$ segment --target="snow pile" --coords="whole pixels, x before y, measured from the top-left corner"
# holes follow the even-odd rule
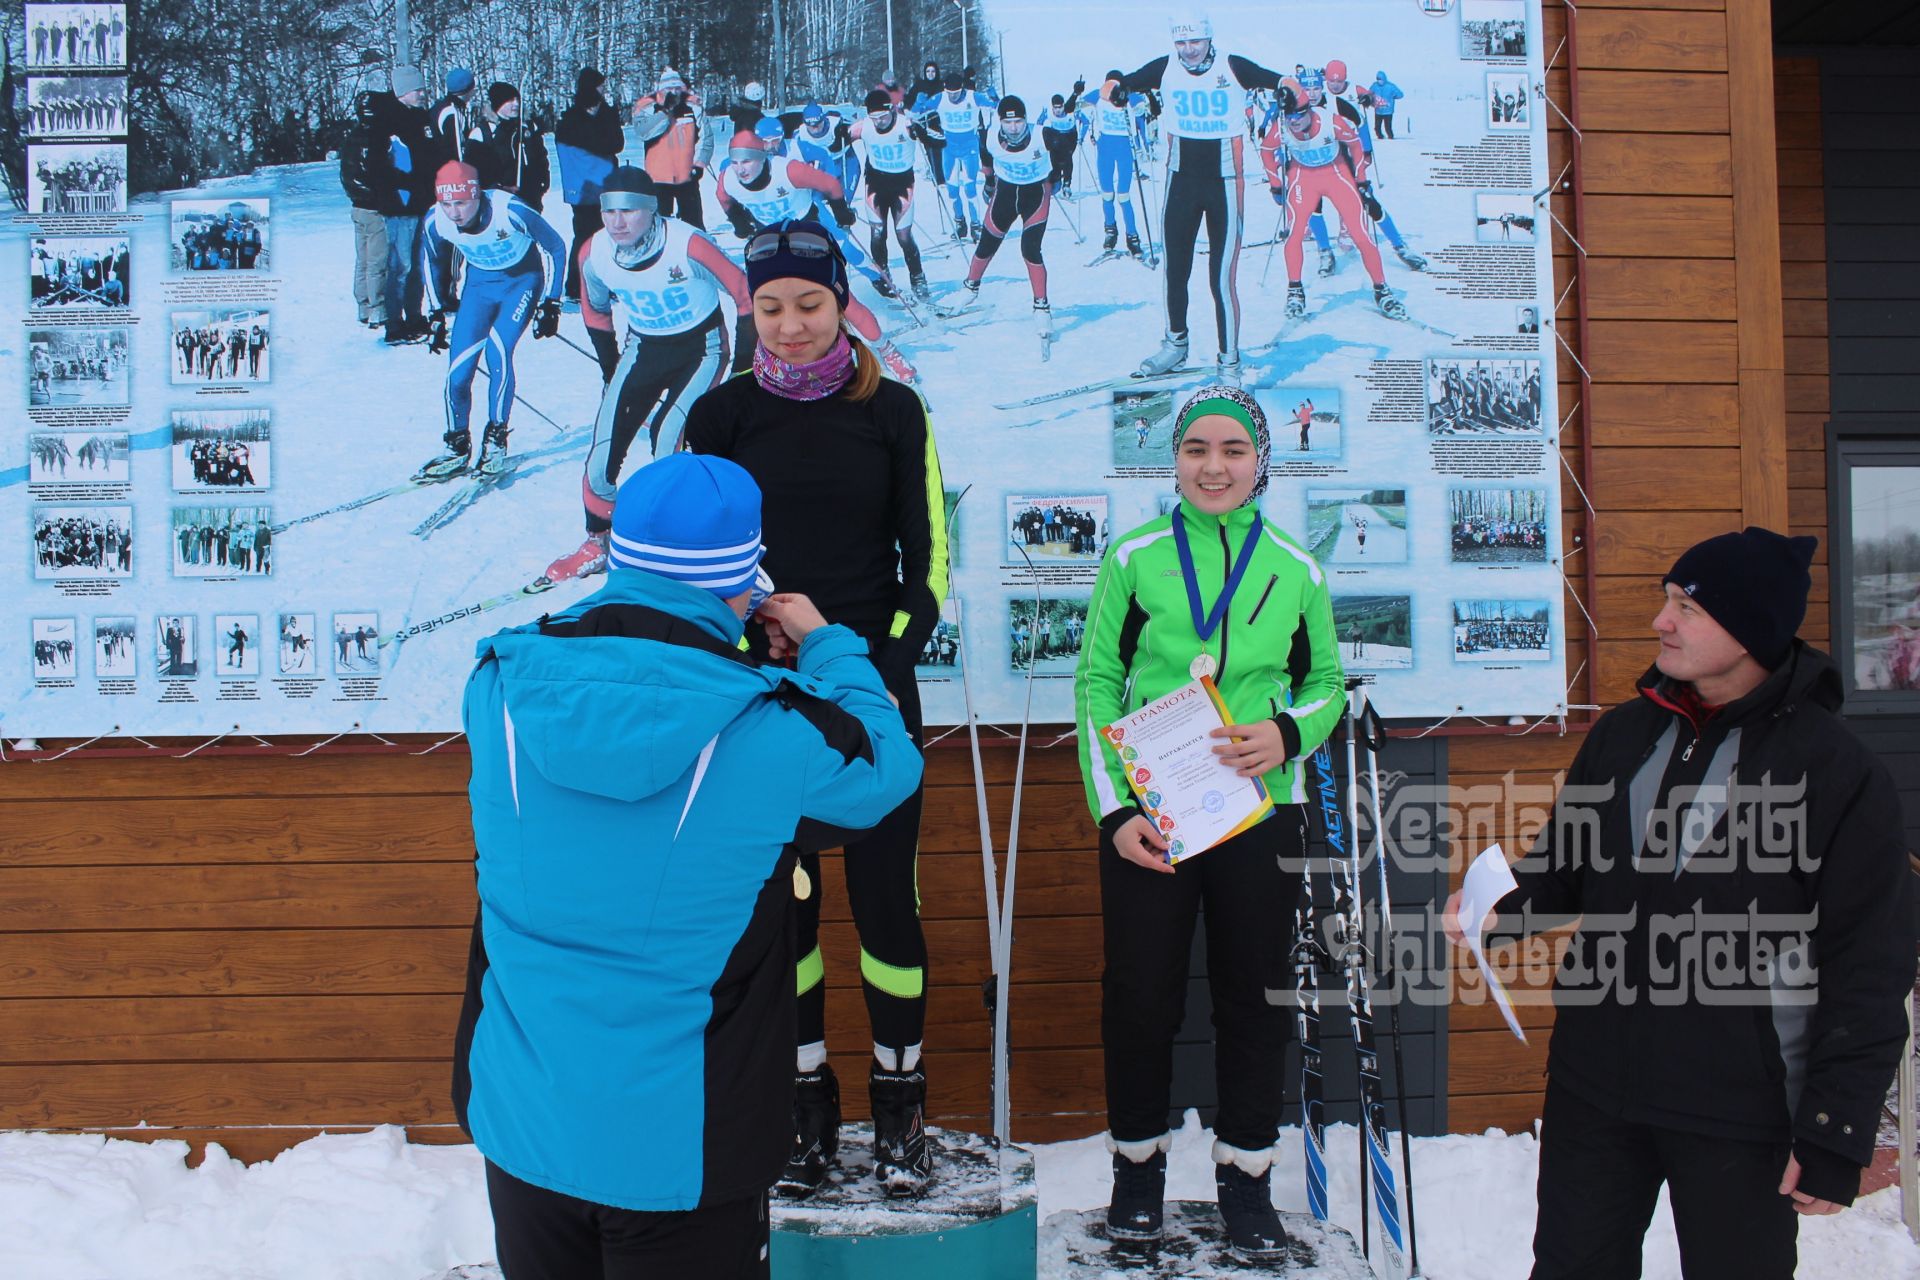
[[[409,1146],[398,1127],[365,1134],[314,1137],[269,1162],[244,1167],[213,1147],[203,1165],[188,1170],[182,1142],[135,1143],[84,1136],[0,1132],[0,1275],[17,1280],[417,1280],[493,1256],[482,1162],[472,1147]],[[1416,1194],[1423,1270],[1434,1280],[1519,1280],[1529,1273],[1536,1149],[1533,1136],[1490,1133],[1415,1140]],[[1920,1252],[1899,1221],[1897,1188],[1890,1187],[1835,1218],[1802,1220],[1799,1280],[1920,1277]],[[1111,1160],[1099,1137],[1036,1147],[1041,1216],[1105,1205]],[[1214,1199],[1209,1135],[1190,1112],[1171,1152],[1169,1198]],[[1351,1126],[1333,1126],[1327,1134],[1333,1217],[1358,1235],[1357,1135]],[[1276,1199],[1283,1209],[1304,1211],[1300,1132],[1284,1131],[1275,1170]],[[1676,1280],[1681,1272],[1664,1194],[1647,1239],[1647,1280]]]

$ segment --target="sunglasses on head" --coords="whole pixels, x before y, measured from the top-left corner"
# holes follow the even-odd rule
[[[750,262],[771,258],[784,249],[798,257],[820,259],[834,256],[834,246],[829,237],[822,232],[805,229],[770,230],[759,233],[748,242],[745,253],[746,260]]]

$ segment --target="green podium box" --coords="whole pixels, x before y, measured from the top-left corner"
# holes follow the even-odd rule
[[[935,1178],[924,1196],[914,1199],[886,1199],[872,1177],[872,1126],[862,1123],[842,1125],[839,1153],[828,1183],[805,1201],[773,1201],[771,1255],[773,1274],[781,1280],[899,1280],[903,1277],[943,1280],[946,1276],[1020,1280],[1035,1276],[1038,1239],[1037,1193],[1032,1154],[1016,1146],[1001,1147],[991,1138],[957,1131],[927,1130],[934,1152]]]

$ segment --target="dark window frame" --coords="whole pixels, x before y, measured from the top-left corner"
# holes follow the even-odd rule
[[[1877,414],[1838,416],[1826,424],[1829,565],[1829,602],[1832,650],[1846,689],[1847,715],[1912,715],[1920,712],[1920,690],[1863,690],[1856,687],[1853,674],[1855,632],[1854,547],[1852,520],[1852,474],[1861,466],[1912,468],[1920,486],[1920,418]]]

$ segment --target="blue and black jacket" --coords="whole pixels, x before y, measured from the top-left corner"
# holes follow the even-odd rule
[[[635,569],[613,569],[601,590],[563,612],[482,640],[465,696],[480,907],[455,1066],[455,1111],[486,1158],[520,1180],[584,1200],[639,1211],[685,1210],[763,1193],[779,1175],[789,1149],[794,1018],[790,847],[816,824],[863,828],[885,816],[919,785],[921,760],[858,637],[832,625],[808,635],[792,671],[756,665],[737,651],[743,624],[711,593]]]

